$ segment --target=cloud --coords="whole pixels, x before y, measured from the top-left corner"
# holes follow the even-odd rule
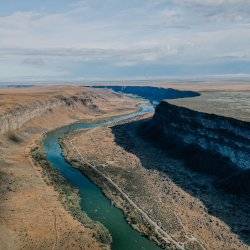
[[[38,58],[27,57],[21,62],[25,65],[30,65],[40,67],[45,65],[45,61],[41,58],[38,57]]]
[[[250,59],[250,47],[249,43],[250,37],[250,2],[243,0],[172,0],[168,1],[158,0],[136,0],[132,1],[110,0],[105,1],[95,0],[87,0],[83,1],[72,1],[56,12],[54,4],[52,9],[40,9],[33,3],[31,8],[25,10],[16,9],[10,13],[0,16],[0,73],[5,66],[13,64],[15,68],[21,67],[18,71],[30,69],[30,74],[36,76],[40,69],[45,78],[47,72],[51,77],[51,70],[60,75],[66,74],[72,78],[83,77],[87,70],[96,74],[102,72],[101,67],[115,76],[123,67],[135,74],[135,69],[145,69],[150,70],[150,64],[154,73],[156,65],[162,69],[172,68],[181,69],[176,65],[182,65],[182,67],[197,69],[197,65],[202,65],[215,69],[211,65],[221,64],[230,65],[226,67],[220,67],[225,74],[232,62],[243,59],[246,64]],[[15,71],[6,70],[5,75],[9,74],[10,78],[15,75]],[[180,70],[180,74],[188,71]],[[177,74],[179,70],[172,70]],[[60,0],[56,3],[60,6]]]

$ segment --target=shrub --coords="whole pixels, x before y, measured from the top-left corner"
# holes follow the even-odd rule
[[[20,136],[19,137],[15,131],[9,131],[7,134],[8,139],[16,143],[18,143],[22,142],[22,140]]]

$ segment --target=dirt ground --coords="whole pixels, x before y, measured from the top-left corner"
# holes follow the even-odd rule
[[[31,148],[39,142],[43,133],[56,128],[82,119],[86,120],[103,118],[112,115],[131,112],[136,109],[139,102],[119,95],[77,87],[54,87],[36,88],[14,89],[0,89],[1,100],[0,105],[0,112],[5,113],[18,107],[32,105],[33,102],[48,100],[57,95],[69,96],[78,94],[79,92],[90,97],[98,108],[98,112],[82,105],[74,107],[68,107],[62,106],[46,112],[24,124],[16,133],[19,139],[17,141],[12,139],[7,135],[0,135],[0,193],[1,197],[0,212],[0,249],[6,250],[21,249],[101,249],[108,246],[103,245],[95,239],[93,230],[86,227],[72,217],[72,216],[63,206],[59,200],[59,195],[54,188],[46,183],[42,176],[42,168],[33,164],[30,155]]]
[[[213,188],[212,181],[209,177],[205,177],[189,170],[185,168],[181,162],[171,159],[163,152],[146,142],[136,135],[135,125],[129,125],[119,126],[112,128],[100,128],[79,133],[65,140],[66,145],[70,139],[86,160],[95,164],[101,172],[109,177],[139,206],[171,236],[175,240],[188,246],[195,241],[201,246],[207,249],[219,249],[223,250],[234,249],[249,249],[247,244],[236,231],[245,230],[249,230],[248,224],[250,220],[248,213],[249,204],[219,192]],[[120,201],[121,198],[117,196],[103,184],[99,183],[110,197],[118,204],[122,204]],[[75,159],[74,152],[70,151],[68,154],[69,159]],[[196,243],[193,249],[201,249]],[[125,212],[127,206],[123,204],[122,206]]]
[[[234,80],[226,80],[220,79],[222,80],[217,80],[195,81],[182,81],[178,82],[170,81],[133,81],[113,82],[109,82],[107,85],[107,82],[103,82],[94,84],[92,85],[100,85],[107,86],[105,85],[122,86],[150,86],[168,88],[172,88],[180,90],[204,91],[230,91],[234,92],[241,91],[250,91],[250,81]]]
[[[43,102],[60,95],[67,97],[81,94],[89,97],[98,108],[94,109],[81,105],[70,107],[59,107],[44,113],[26,123],[15,133],[21,140],[15,141],[7,135],[0,135],[0,192],[1,196],[0,213],[0,249],[100,249],[105,247],[93,237],[94,232],[73,218],[60,202],[59,195],[54,188],[46,183],[42,176],[42,168],[34,165],[30,157],[30,151],[33,146],[38,144],[43,133],[53,129],[82,119],[87,120],[93,120],[118,114],[130,112],[137,108],[138,102],[129,98],[99,90],[79,87],[50,86],[52,87],[37,87],[21,89],[0,89],[0,116],[15,109],[32,106],[34,102]],[[137,203],[175,239],[185,243],[196,240],[203,246],[209,249],[249,249],[243,235],[237,235],[238,231],[248,232],[249,226],[248,206],[242,207],[238,200],[226,200],[223,194],[210,195],[214,192],[210,184],[211,180],[186,170],[181,163],[171,159],[136,136],[133,129],[118,129],[97,129],[74,137],[74,143],[90,161],[106,164],[106,168],[102,166],[98,168],[113,179]],[[231,84],[217,86],[217,84],[205,85],[191,85],[165,83],[160,86],[202,91],[202,95],[196,99],[180,99],[172,102],[202,111],[209,110],[245,120],[249,119],[249,110],[245,103],[249,100],[248,92],[243,92],[250,89],[249,83],[239,85]],[[236,99],[230,94],[236,87],[239,93]],[[221,94],[216,95],[215,89],[220,89],[223,96],[221,103]],[[218,104],[216,111],[213,106],[214,103]],[[240,104],[237,106],[229,106],[233,104]]]
[[[212,113],[218,115],[230,117],[237,119],[246,121],[250,123],[250,90],[242,91],[200,91],[201,95],[193,98],[186,98],[173,100],[169,100],[168,102],[178,106],[186,107],[198,111],[208,113]]]
[[[219,81],[209,81],[192,83],[188,82],[178,83],[160,83],[159,86],[170,88],[173,88],[183,90],[203,91],[213,91],[211,92],[218,91],[234,92],[241,91],[250,91],[250,82],[234,81],[221,81],[217,80]]]
[[[92,98],[96,105],[102,105],[101,110],[108,112],[112,112],[115,108],[115,112],[117,111],[116,109],[129,108],[131,103],[134,103],[134,101],[130,99],[123,96],[102,90],[84,87],[68,85],[64,86],[52,86],[37,86],[26,88],[12,88],[0,89],[0,115],[6,112],[12,111],[13,109],[32,106],[36,102],[44,102],[51,99],[59,96],[68,97],[77,95],[81,94],[84,96]],[[105,100],[109,100],[109,105],[103,105]],[[120,101],[123,103],[120,105]]]

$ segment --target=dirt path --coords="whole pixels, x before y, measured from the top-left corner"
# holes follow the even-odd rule
[[[79,150],[76,146],[73,145],[72,141],[68,141],[69,144],[75,152],[77,156],[76,155],[76,159],[78,156],[80,159],[81,164],[89,166],[92,170],[102,177],[113,186],[113,188],[119,192],[125,200],[145,218],[149,224],[153,226],[156,231],[159,232],[160,236],[162,237],[166,244],[167,245],[173,245],[178,249],[185,249],[168,234],[154,221],[148,216],[146,212],[141,209],[138,205],[134,203],[132,199],[130,199],[128,195],[110,178],[108,177],[96,168],[96,166],[86,161],[81,154]]]

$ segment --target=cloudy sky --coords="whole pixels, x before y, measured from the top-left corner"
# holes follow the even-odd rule
[[[0,9],[0,81],[45,80],[122,79],[141,79],[179,77],[189,77],[215,75],[250,75],[250,0],[103,0],[1,0]]]

